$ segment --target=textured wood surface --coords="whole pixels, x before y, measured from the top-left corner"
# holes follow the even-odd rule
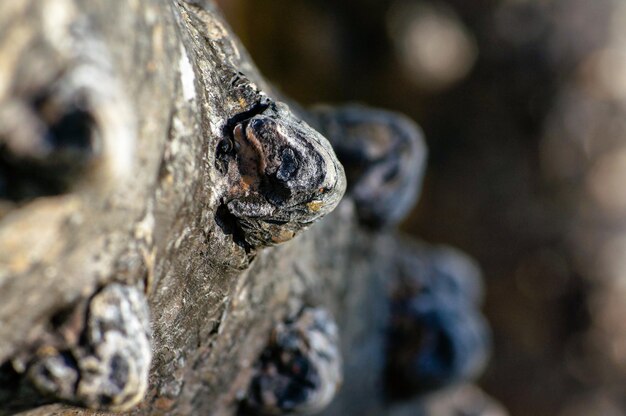
[[[61,91],[85,94],[95,139],[82,169],[52,193],[43,193],[32,182],[24,185],[25,192],[4,199],[0,208],[0,359],[16,373],[52,345],[58,349],[80,343],[80,328],[56,324],[82,307],[95,292],[114,282],[140,288],[147,295],[151,316],[153,358],[147,395],[132,414],[233,414],[246,393],[256,359],[266,345],[272,327],[305,306],[323,307],[337,320],[344,366],[344,386],[326,414],[382,414],[387,410],[382,385],[387,307],[386,282],[393,269],[395,248],[402,243],[392,231],[378,232],[360,226],[354,202],[348,197],[315,225],[307,222],[320,216],[301,216],[304,226],[285,227],[293,217],[280,217],[271,232],[304,231],[288,242],[263,249],[237,242],[220,221],[218,209],[234,185],[216,164],[216,151],[232,118],[255,107],[250,98],[259,92],[271,100],[281,100],[261,76],[212,3],[156,0],[102,1],[43,0],[0,4],[0,120],[8,120],[0,135],[15,158],[37,158],[39,164],[49,163],[49,154],[22,154],[13,135],[30,116],[4,110],[27,105],[53,83]],[[38,404],[33,395],[8,377],[0,394],[8,414]],[[75,415],[106,414],[55,404],[22,413]],[[298,118],[315,119],[293,104],[287,117],[305,137],[309,130]],[[331,211],[343,191],[340,183],[332,199],[314,199],[310,210]],[[322,168],[336,170],[338,184],[343,174],[330,149]],[[316,139],[325,150],[325,139]]]

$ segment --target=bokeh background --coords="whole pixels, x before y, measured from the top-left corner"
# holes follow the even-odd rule
[[[278,0],[268,1],[222,0],[220,6],[264,74],[286,94],[303,104],[356,102],[405,112],[423,127],[429,148],[429,166],[422,198],[402,229],[429,242],[452,244],[474,256],[483,267],[487,289],[485,312],[492,325],[495,346],[491,364],[479,383],[514,415],[555,416],[626,415],[626,0]]]

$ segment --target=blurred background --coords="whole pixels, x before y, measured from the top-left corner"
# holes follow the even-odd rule
[[[430,152],[426,183],[419,203],[402,230],[430,242],[456,245],[476,258],[484,270],[487,289],[485,312],[493,327],[495,350],[489,367],[479,384],[506,406],[512,415],[626,415],[626,0],[275,0],[270,2],[226,0],[218,2],[260,69],[284,93],[305,105],[354,101],[404,112],[423,126]]]

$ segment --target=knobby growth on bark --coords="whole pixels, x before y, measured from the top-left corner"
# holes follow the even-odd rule
[[[394,228],[416,201],[427,155],[419,127],[401,115],[358,106],[302,108],[281,96],[262,77],[211,1],[101,1],[35,0],[0,4],[0,406],[4,414],[92,414],[71,406],[137,414],[272,414],[321,411],[327,414],[401,414],[418,411],[435,414],[456,408],[503,412],[470,384],[432,398],[422,394],[474,378],[484,367],[489,347],[489,332],[478,310],[481,299],[480,273],[472,261],[452,248],[428,246],[400,235]]]

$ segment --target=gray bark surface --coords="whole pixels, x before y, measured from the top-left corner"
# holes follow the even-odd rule
[[[230,183],[216,168],[215,153],[229,119],[249,109],[248,97],[233,89],[232,79],[238,70],[270,97],[279,98],[261,76],[211,2],[141,0],[131,1],[98,1],[47,0],[0,3],[0,102],[5,109],[53,83],[61,90],[74,88],[86,94],[102,146],[61,192],[39,198],[15,197],[2,200],[0,219],[0,361],[20,372],[20,367],[52,348],[59,349],[78,344],[83,323],[56,325],[57,320],[84,310],[94,293],[114,282],[143,289],[147,297],[151,316],[153,358],[146,397],[130,414],[233,414],[246,392],[256,359],[266,345],[272,326],[306,306],[325,307],[337,320],[344,365],[344,386],[325,414],[383,414],[387,406],[383,397],[384,335],[387,316],[386,277],[393,273],[394,251],[402,242],[391,232],[373,232],[359,225],[353,200],[345,198],[333,212],[290,241],[264,249],[239,245],[216,221],[217,210]],[[28,390],[3,390],[0,397],[5,403],[20,398],[4,411],[12,413],[38,404]],[[70,415],[107,414],[53,403],[24,413]],[[13,146],[10,126],[30,121],[8,112],[0,112],[6,130],[0,130],[6,146]],[[311,118],[294,104],[290,110],[303,118]]]

